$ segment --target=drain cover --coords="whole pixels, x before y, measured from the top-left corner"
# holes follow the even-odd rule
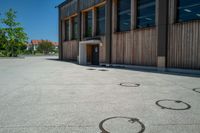
[[[107,71],[109,70],[103,69],[99,69],[99,71]]]
[[[89,68],[86,70],[95,70],[97,69]]]
[[[122,83],[118,84],[121,86],[128,87],[139,87],[141,85],[137,83],[133,83],[127,82],[126,83]]]
[[[200,88],[195,88],[192,90],[198,93],[200,93]]]
[[[191,107],[188,103],[181,101],[177,100],[163,99],[165,100],[160,100],[156,102],[156,105],[162,108],[162,109],[177,110],[187,110],[191,108]]]
[[[100,133],[124,133],[122,132],[130,133],[128,132],[133,133],[143,133],[145,130],[145,126],[139,119],[135,118],[119,116],[115,116],[117,117],[113,117],[107,118],[100,122],[99,127],[102,132]]]

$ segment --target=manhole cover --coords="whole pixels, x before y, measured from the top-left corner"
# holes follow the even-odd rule
[[[103,69],[99,69],[99,71],[107,71],[109,70]]]
[[[127,82],[126,83],[122,83],[118,84],[121,86],[128,87],[139,87],[141,85],[137,83],[133,83]]]
[[[192,90],[198,93],[200,93],[200,88],[195,88]]]
[[[86,70],[95,70],[97,69],[89,68]]]
[[[105,119],[104,120],[100,122],[99,127],[102,132],[100,133],[143,133],[145,130],[145,126],[140,120],[136,118],[132,118],[128,117],[116,116],[118,117],[112,117]]]
[[[191,108],[191,107],[188,103],[181,101],[177,100],[163,99],[165,100],[160,100],[156,102],[156,105],[162,108],[162,109],[177,110],[187,110]]]

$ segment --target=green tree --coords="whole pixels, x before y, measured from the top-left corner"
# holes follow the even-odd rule
[[[49,54],[49,53],[54,51],[54,47],[52,43],[48,41],[43,40],[42,42],[38,44],[38,49],[37,47],[38,52],[45,54]]]
[[[3,50],[3,44],[5,44],[5,34],[2,28],[0,26],[0,50]]]
[[[20,23],[16,22],[16,12],[14,10],[10,9],[9,9],[7,13],[6,11],[5,18],[1,19],[1,21],[5,26],[3,29],[2,27],[0,31],[3,33],[1,37],[0,35],[0,39],[3,41],[0,41],[2,44],[2,46],[5,50],[5,55],[8,56],[17,56],[22,53],[22,52],[24,49],[25,44],[26,44],[28,39],[27,35],[24,31],[24,28],[20,26]]]
[[[2,27],[0,27],[0,56],[4,56],[5,53],[4,52],[5,51],[6,35],[5,35],[5,31],[2,29]],[[1,26],[1,25],[0,25]]]

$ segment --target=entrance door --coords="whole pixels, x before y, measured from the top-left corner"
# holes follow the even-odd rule
[[[88,65],[92,65],[92,62],[93,58],[92,60],[93,56],[93,46],[91,45],[87,45],[87,63]]]
[[[92,65],[99,65],[99,45],[93,45],[92,50]]]
[[[99,45],[87,45],[87,64],[90,65],[99,65]]]

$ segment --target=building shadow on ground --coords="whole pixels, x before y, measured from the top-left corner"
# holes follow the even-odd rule
[[[163,70],[159,70],[155,67],[151,67],[150,69],[147,67],[143,67],[142,65],[140,69],[140,67],[134,68],[129,68],[121,66],[104,66],[88,65],[80,65],[82,66],[89,67],[95,69],[103,69],[101,68],[105,69],[126,70],[133,71],[144,72],[151,73],[162,74],[171,75],[180,76],[191,77],[200,78],[200,73],[196,73],[194,72],[192,73],[184,72],[184,68],[182,72],[179,72],[178,70],[181,70],[177,68],[177,73],[175,69],[175,71],[170,71],[169,69]],[[79,65],[76,60],[60,60],[57,58],[47,58],[47,60],[61,62],[65,62],[74,64]]]

